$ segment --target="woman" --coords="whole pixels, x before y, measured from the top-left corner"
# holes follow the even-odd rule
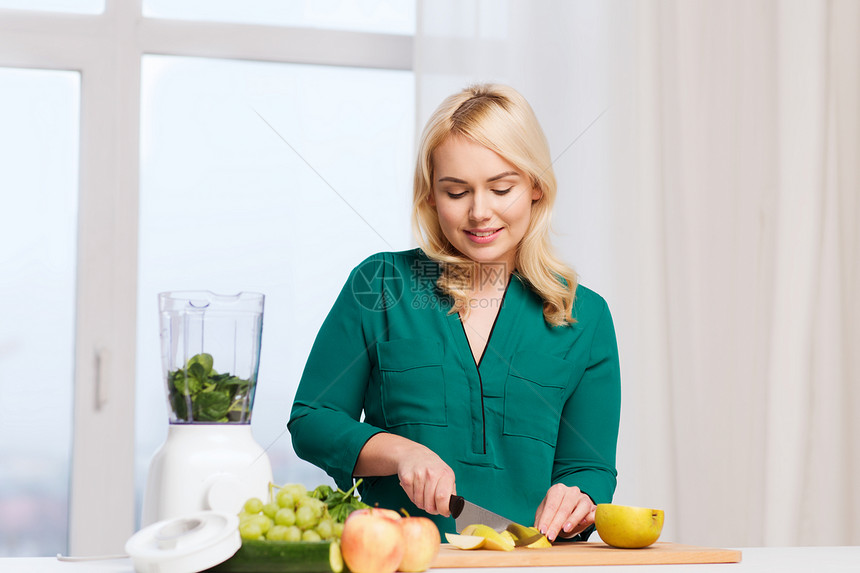
[[[413,221],[420,249],[371,256],[353,271],[318,334],[296,394],[289,425],[296,454],[324,469],[345,490],[360,476],[363,501],[432,517],[442,532],[455,531],[447,503],[452,493],[518,522],[537,526],[548,538],[585,539],[593,529],[595,503],[610,502],[616,485],[615,454],[620,408],[620,377],[614,328],[605,300],[577,283],[575,274],[551,254],[548,236],[556,186],[546,139],[528,103],[513,88],[480,84],[447,98],[430,119],[421,138],[414,184]]]

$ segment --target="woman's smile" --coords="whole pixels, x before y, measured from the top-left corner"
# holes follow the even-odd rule
[[[469,229],[465,230],[471,241],[481,244],[489,243],[496,239],[503,230],[503,228],[492,228],[490,229]]]

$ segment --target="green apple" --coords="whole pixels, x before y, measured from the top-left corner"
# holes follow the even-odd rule
[[[598,504],[595,515],[595,525],[600,538],[609,545],[620,548],[640,548],[649,546],[657,540],[661,533],[664,521],[664,511],[655,509],[607,504]]]

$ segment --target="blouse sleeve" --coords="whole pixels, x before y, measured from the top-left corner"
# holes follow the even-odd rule
[[[620,369],[615,331],[609,310],[605,302],[600,299],[603,307],[596,322],[586,368],[575,390],[567,401],[563,409],[553,469],[553,483],[562,483],[568,486],[577,486],[596,503],[611,503],[616,484],[616,449],[620,416]]]
[[[359,421],[369,380],[371,364],[362,324],[362,312],[352,287],[356,274],[353,270],[318,333],[303,372],[294,401],[288,426],[291,435],[293,447],[298,456],[326,471],[341,489],[345,490],[352,486],[353,472],[360,451],[369,438],[384,430]]]

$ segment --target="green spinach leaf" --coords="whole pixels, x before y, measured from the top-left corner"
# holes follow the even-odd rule
[[[170,405],[177,420],[188,422],[228,422],[248,420],[250,415],[250,392],[254,382],[226,373],[219,374],[213,369],[214,361],[210,354],[200,353],[189,359],[185,368],[168,372],[167,381]]]

